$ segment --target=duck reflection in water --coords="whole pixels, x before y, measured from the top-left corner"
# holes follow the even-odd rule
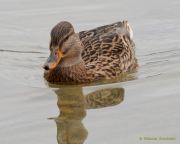
[[[57,138],[58,144],[83,144],[87,137],[88,133],[87,129],[83,125],[82,121],[86,115],[87,108],[88,109],[93,109],[106,107],[116,105],[122,102],[124,97],[124,89],[122,88],[111,88],[98,90],[89,94],[88,93],[85,97],[83,94],[82,87],[80,86],[66,86],[48,85],[51,87],[55,88],[54,90],[57,95],[58,100],[57,103],[60,112],[59,116],[55,119],[55,121],[57,125]]]

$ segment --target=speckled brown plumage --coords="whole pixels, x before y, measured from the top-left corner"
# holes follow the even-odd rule
[[[57,67],[49,72],[44,74],[45,79],[50,82],[55,83],[59,82],[68,83],[85,83],[97,80],[104,79],[112,79],[118,77],[122,73],[131,71],[137,68],[137,60],[135,57],[135,45],[132,39],[131,34],[129,30],[130,29],[129,25],[127,21],[123,21],[100,27],[87,31],[82,31],[75,35],[72,25],[67,22],[68,27],[63,25],[67,23],[65,22],[57,24],[53,29],[51,33],[51,40],[50,45],[60,45],[58,49],[64,49],[68,51],[72,46],[73,52],[69,52],[68,57],[63,60],[59,63]],[[77,56],[78,61],[76,63],[75,57],[70,54],[79,50],[80,56]],[[59,38],[61,42],[57,42]],[[69,35],[67,37],[66,31]]]

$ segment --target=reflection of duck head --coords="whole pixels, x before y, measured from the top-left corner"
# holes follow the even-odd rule
[[[87,131],[83,124],[82,125],[82,120],[85,116],[86,115],[85,106],[85,100],[81,90],[78,89],[80,88],[71,87],[67,86],[69,87],[62,87],[56,90],[55,91],[58,97],[58,101],[57,104],[60,111],[60,114],[56,120],[57,128],[57,139],[59,144],[67,144],[65,143],[71,144],[75,144],[73,143],[79,144],[83,144],[87,136]]]
[[[83,144],[86,138],[88,133],[82,122],[83,119],[86,115],[86,109],[99,108],[116,105],[123,101],[124,93],[124,89],[122,88],[111,88],[98,90],[94,92],[90,93],[85,96],[83,94],[82,87],[80,86],[66,86],[48,85],[57,89],[53,89],[57,95],[58,100],[57,104],[60,111],[60,115],[56,118],[57,130],[57,139],[59,144],[66,144],[66,143],[70,144],[74,143],[79,144]]]

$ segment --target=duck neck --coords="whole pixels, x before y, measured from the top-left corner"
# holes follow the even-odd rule
[[[90,81],[90,74],[88,74],[84,63],[85,62],[81,61],[80,62],[73,65],[67,66],[58,65],[55,69],[47,73],[44,73],[44,76],[47,81],[53,83],[86,83]]]

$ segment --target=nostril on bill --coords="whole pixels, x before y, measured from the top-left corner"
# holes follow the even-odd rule
[[[46,64],[43,68],[46,70],[49,70],[49,66],[47,65]]]

